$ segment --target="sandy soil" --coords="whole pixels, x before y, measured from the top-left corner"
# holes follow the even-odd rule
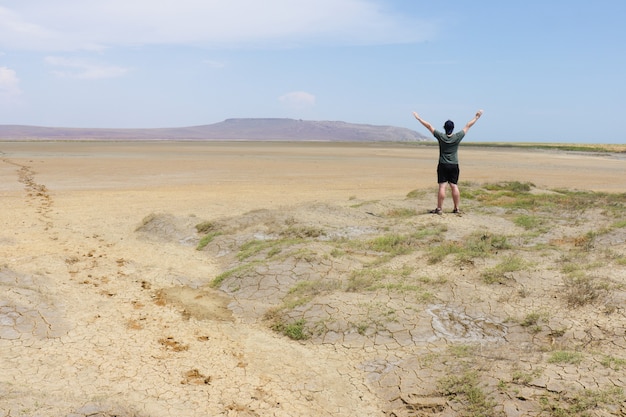
[[[491,380],[486,381],[504,416],[541,415],[540,396],[572,392],[569,383],[589,374],[589,363],[533,374],[537,364],[544,363],[550,331],[571,318],[571,310],[553,316],[536,336],[506,322],[524,311],[551,310],[550,299],[520,299],[518,286],[497,290],[470,283],[470,266],[428,266],[424,257],[394,259],[386,271],[402,270],[409,263],[435,279],[444,275],[460,282],[438,289],[437,302],[418,303],[411,298],[383,293],[324,293],[302,317],[339,322],[303,341],[294,341],[271,329],[264,319],[272,308],[281,303],[295,283],[331,278],[341,281],[376,257],[369,252],[342,257],[322,256],[324,241],[314,241],[311,255],[288,257],[254,270],[257,281],[224,281],[223,286],[210,285],[222,272],[242,263],[234,254],[247,239],[271,240],[288,226],[317,227],[350,238],[399,227],[397,221],[383,218],[392,209],[416,209],[419,214],[434,206],[436,151],[434,147],[368,144],[192,143],[0,143],[0,416],[384,416],[463,415],[450,399],[433,391],[436,381],[456,371],[449,364],[451,346],[480,346],[486,365],[512,353],[510,345],[518,346],[522,370],[538,381],[521,386],[518,395],[495,393],[498,381],[515,382],[513,359],[490,370]],[[623,193],[626,162],[623,156],[508,149],[464,148],[460,152],[462,180],[478,183],[509,181],[531,182],[542,192],[562,188]],[[623,292],[613,293],[611,317],[592,307],[567,328],[575,342],[605,331],[608,348],[595,347],[620,364],[625,346]],[[464,216],[417,216],[409,226],[419,228],[445,226],[447,236],[459,239],[474,230],[495,230],[507,236],[523,233],[502,212],[487,214],[469,209]],[[530,293],[552,292],[557,284],[546,282],[556,255],[544,256],[546,265],[515,279]],[[231,234],[199,251],[197,224],[210,220]],[[607,383],[623,389],[626,379],[609,367],[579,385],[602,391]],[[381,305],[394,308],[394,320],[385,321],[377,332],[372,326],[354,331],[353,324],[383,314]],[[623,265],[603,272],[613,283],[626,284]],[[445,327],[451,316],[466,329],[462,335]],[[623,236],[617,234],[611,242],[615,252],[624,255]],[[563,233],[584,234],[586,228],[562,223]],[[608,413],[623,416],[626,409],[613,404]],[[405,198],[412,190],[425,190],[418,199]]]

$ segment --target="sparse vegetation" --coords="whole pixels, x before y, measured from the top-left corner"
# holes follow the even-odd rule
[[[291,225],[280,233],[282,237],[291,238],[301,239],[312,238],[317,238],[326,235],[326,232],[321,228],[313,226],[305,226]]]
[[[412,310],[419,311],[419,304],[448,299],[450,292],[482,280],[486,294],[495,294],[492,304],[507,299],[521,307],[518,316],[507,319],[525,329],[516,338],[527,337],[539,352],[556,349],[547,353],[545,364],[576,366],[591,356],[609,372],[618,372],[626,366],[624,359],[587,350],[562,337],[569,325],[554,330],[548,323],[555,297],[571,308],[580,307],[601,301],[617,284],[601,275],[608,261],[616,266],[626,262],[620,248],[599,252],[598,238],[625,227],[626,222],[612,218],[617,213],[626,214],[623,197],[563,190],[536,193],[534,184],[520,181],[483,185],[469,184],[465,187],[478,213],[482,210],[500,213],[499,221],[508,221],[524,229],[511,235],[502,234],[503,228],[486,226],[465,231],[438,218],[417,215],[419,209],[405,207],[403,201],[395,207],[388,205],[372,218],[378,223],[378,231],[349,237],[327,237],[324,225],[300,223],[296,218],[290,219],[286,228],[273,230],[270,236],[251,239],[233,248],[231,269],[214,279],[212,285],[218,287],[228,280],[228,290],[238,289],[239,280],[254,279],[259,272],[275,270],[299,279],[288,290],[284,288],[279,302],[267,309],[264,317],[269,328],[293,340],[320,340],[343,333],[366,343],[391,338]],[[476,364],[485,363],[475,343],[451,343],[447,351],[429,357],[424,366],[445,366],[449,375],[439,380],[438,390],[461,416],[500,416],[499,395],[515,398],[515,392],[527,386],[540,390],[533,382],[542,373],[541,369],[518,368],[515,362],[511,364],[510,377],[490,381]],[[561,397],[546,391],[543,405],[537,405],[545,415],[563,415],[583,416],[590,411],[589,404],[614,401],[619,395],[605,391],[582,391],[574,397]],[[320,303],[343,297],[352,302],[349,312],[338,312],[335,306],[328,307],[317,322],[310,322],[309,313],[320,309]],[[526,281],[534,279],[535,269],[546,279],[563,280],[563,287],[553,285],[547,302],[541,291]],[[594,209],[597,214],[601,206],[606,219],[602,226],[588,230],[581,212]],[[551,218],[557,213],[567,220],[567,233],[560,233]],[[459,297],[464,306],[485,301],[482,294],[474,293],[472,300]],[[414,190],[406,198],[420,199],[422,193]],[[470,326],[464,317],[458,321],[459,327]],[[204,229],[208,236],[217,229],[207,225]],[[443,320],[457,320],[452,310]],[[542,258],[554,260],[547,265]],[[372,203],[363,201],[355,207]],[[555,319],[563,318],[555,311]]]
[[[521,214],[514,219],[514,223],[518,226],[522,227],[527,230],[536,230],[545,231],[544,225],[546,224],[546,220],[544,218],[534,215]]]
[[[265,252],[265,258],[270,258],[282,252],[283,247],[291,247],[304,242],[303,238],[289,237],[291,238],[271,239],[254,239],[245,243],[239,248],[239,252],[237,255],[238,261],[244,261],[259,255]]]
[[[559,189],[539,194],[531,192],[535,184],[514,181],[494,184],[488,184],[482,187],[467,189],[462,191],[464,198],[476,200],[486,207],[495,206],[513,210],[524,210],[533,214],[521,213],[517,216],[534,216],[539,210],[550,214],[558,211],[564,214],[571,213],[579,214],[593,208],[600,208],[614,216],[623,215],[626,211],[626,194],[615,194],[585,191],[576,191]],[[520,220],[528,222],[530,219]]]
[[[413,190],[408,193],[407,192],[406,198],[411,199],[415,199],[420,198],[426,195],[426,191],[424,190]]]
[[[529,327],[537,325],[542,317],[542,314],[537,312],[531,312],[533,313],[528,313],[520,323],[521,326],[525,327]]]
[[[545,396],[541,398],[542,409],[554,417],[582,417],[589,416],[589,411],[595,409],[601,408],[606,405],[618,406],[626,399],[622,387],[611,387],[603,390],[592,390],[586,389],[575,393],[565,398],[561,401]]]
[[[604,355],[601,360],[601,364],[607,368],[613,369],[613,370],[617,371],[621,370],[625,365],[626,367],[626,359],[618,358],[608,355]]]
[[[615,153],[622,153],[626,152],[626,147],[622,144],[575,144],[553,143],[513,143],[507,142],[503,143],[493,142],[484,143],[480,142],[468,142],[463,146],[473,147],[513,148],[540,149],[558,151],[578,152]]]
[[[432,298],[432,294],[419,285],[420,280],[411,280],[410,275],[412,271],[408,268],[404,268],[400,270],[376,269],[364,269],[352,271],[348,278],[344,290],[347,292],[354,292],[354,293],[384,289],[392,292],[403,293],[412,292],[417,294],[417,301],[422,302],[428,301]]]
[[[294,322],[290,323],[279,322],[272,325],[272,329],[288,337],[293,340],[306,340],[310,338],[310,335],[307,331],[305,326],[306,322],[303,318]]]
[[[197,232],[203,234],[209,233],[210,232],[215,231],[216,226],[214,222],[209,221],[205,221],[205,222],[200,223],[195,226]]]
[[[345,291],[350,292],[354,292],[369,291],[375,289],[386,275],[388,271],[372,269],[353,270],[348,278],[346,288],[345,286]]]
[[[466,238],[464,245],[464,251],[461,252],[461,257],[471,259],[475,257],[483,257],[491,255],[501,250],[505,250],[511,248],[508,242],[506,236],[499,235],[486,232],[475,232]]]
[[[386,217],[391,218],[406,218],[411,217],[417,215],[417,211],[415,209],[407,208],[395,208],[390,210],[386,213]]]
[[[506,283],[509,279],[505,274],[515,272],[525,269],[527,264],[520,256],[510,255],[512,256],[507,256],[499,263],[493,267],[485,270],[482,274],[483,279],[485,283],[490,284],[497,283],[502,284]]]
[[[408,253],[410,251],[411,241],[407,235],[390,234],[374,238],[366,243],[367,247],[371,250],[379,252],[385,252],[394,256]]]
[[[564,351],[553,351],[548,359],[548,363],[567,364],[578,364],[583,360],[583,356],[580,352]]]
[[[215,277],[210,283],[210,287],[215,288],[220,287],[225,280],[231,277],[235,276],[239,276],[252,269],[254,265],[252,262],[247,264],[243,264],[239,265],[234,268],[224,272]]]
[[[471,262],[473,259],[491,256],[501,250],[509,249],[510,245],[508,244],[506,236],[496,235],[486,232],[475,232],[464,239],[463,242],[445,242],[439,245],[432,246],[429,250],[429,255],[428,259],[429,263],[437,263],[443,260],[448,254],[457,254],[457,259],[461,262]]]
[[[511,379],[513,383],[521,385],[526,385],[530,384],[532,380],[539,376],[542,373],[538,370],[531,372],[524,372],[519,370],[515,370],[511,375]]]
[[[315,297],[320,295],[329,293],[339,288],[339,282],[326,280],[317,280],[315,281],[301,281],[299,282],[289,290],[288,294],[285,298],[282,308],[287,309],[292,309],[300,305],[307,303]]]
[[[459,403],[463,406],[463,411],[457,415],[470,417],[473,416],[494,417],[504,415],[495,409],[497,404],[492,398],[491,400],[480,386],[480,381],[478,375],[475,371],[466,371],[459,375],[452,375],[441,379],[438,384],[441,394]]]
[[[612,224],[612,227],[613,229],[626,228],[626,220],[621,220]]]
[[[493,184],[487,184],[484,188],[491,191],[504,191],[512,193],[512,194],[527,193],[536,185],[528,182],[510,181],[511,182],[504,182]]]
[[[568,276],[564,277],[565,291],[565,298],[569,307],[580,307],[595,302],[606,290],[606,286],[599,284],[593,277],[578,273],[572,273]]]
[[[442,261],[446,256],[451,254],[460,253],[462,249],[461,245],[456,242],[446,242],[429,248],[428,261],[431,265]]]
[[[204,249],[207,245],[213,241],[213,239],[221,234],[220,232],[209,232],[203,236],[200,240],[196,248],[196,250],[200,250]]]

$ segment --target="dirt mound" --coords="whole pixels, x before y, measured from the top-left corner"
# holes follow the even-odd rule
[[[581,381],[590,392],[611,391],[612,384],[599,383],[588,373],[602,357],[621,357],[617,348],[625,343],[614,323],[624,320],[621,304],[625,294],[614,272],[604,278],[570,278],[567,272],[554,271],[546,261],[592,264],[603,257],[587,239],[599,242],[606,238],[615,243],[622,230],[620,226],[597,231],[598,222],[615,224],[614,213],[597,211],[595,204],[578,213],[569,212],[565,201],[560,208],[562,226],[550,227],[547,219],[554,214],[555,198],[562,199],[564,194],[532,192],[506,197],[510,201],[532,198],[536,207],[532,213],[523,207],[504,210],[497,214],[483,201],[496,200],[502,205],[499,187],[473,190],[479,197],[464,216],[433,216],[416,207],[427,203],[414,199],[390,201],[352,201],[344,205],[317,204],[256,211],[212,222],[211,239],[202,250],[222,263],[223,273],[215,277],[210,287],[222,290],[232,301],[229,305],[235,316],[250,323],[265,325],[289,338],[311,344],[340,346],[349,350],[357,349],[370,386],[385,402],[388,415],[415,415],[419,412],[437,413],[461,407],[465,394],[450,387],[459,384],[488,386],[482,406],[491,409],[499,402],[522,416],[527,410],[526,405],[510,400],[510,392],[528,387],[534,400],[546,395],[556,404],[565,392],[575,392]],[[615,269],[614,260],[603,266],[594,263],[594,275],[600,276]],[[581,356],[575,363],[551,357],[562,351]],[[590,312],[594,305],[610,304],[608,316]],[[610,342],[601,353],[585,350],[588,345],[600,346],[600,339]],[[570,313],[572,308],[584,308],[583,321]],[[613,259],[624,259],[624,244],[612,248],[620,254]],[[603,328],[602,334],[591,335],[589,326]],[[618,369],[604,369],[614,378]],[[563,261],[563,253],[569,253],[571,258]],[[555,302],[564,306],[554,311]],[[546,240],[558,246],[545,246]]]
[[[135,231],[142,237],[147,240],[166,242],[171,241],[187,245],[193,245],[197,243],[196,231],[195,227],[198,221],[194,216],[190,216],[182,218],[165,213],[156,214],[152,213],[145,217]]]

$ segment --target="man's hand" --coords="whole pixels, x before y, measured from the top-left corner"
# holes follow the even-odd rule
[[[474,118],[467,123],[463,130],[466,133],[476,122],[482,115],[483,114],[483,110],[482,109],[477,111]]]

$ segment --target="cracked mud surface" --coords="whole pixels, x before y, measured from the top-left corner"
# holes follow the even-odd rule
[[[0,416],[397,416],[467,416],[626,415],[623,391],[626,384],[626,232],[624,195],[594,196],[598,203],[589,205],[562,191],[571,201],[557,212],[537,199],[532,209],[510,207],[511,196],[479,184],[465,186],[463,216],[425,214],[432,204],[432,152],[428,149],[340,146],[150,144],[151,150],[130,144],[31,144],[2,144],[0,167],[3,218],[0,239]],[[492,156],[491,176],[535,184],[527,195],[554,196],[558,187],[604,191],[594,178],[626,169],[623,158],[533,154],[536,165],[516,167],[515,160],[528,160],[526,153],[497,151]],[[488,165],[490,151],[461,150],[465,178],[479,177],[472,164]],[[567,172],[579,165],[589,172],[585,185],[566,183]],[[454,252],[473,242],[485,252]],[[510,259],[525,261],[517,268],[497,269]],[[496,168],[508,157],[513,162],[500,175]],[[441,258],[433,257],[435,247],[449,248]]]

